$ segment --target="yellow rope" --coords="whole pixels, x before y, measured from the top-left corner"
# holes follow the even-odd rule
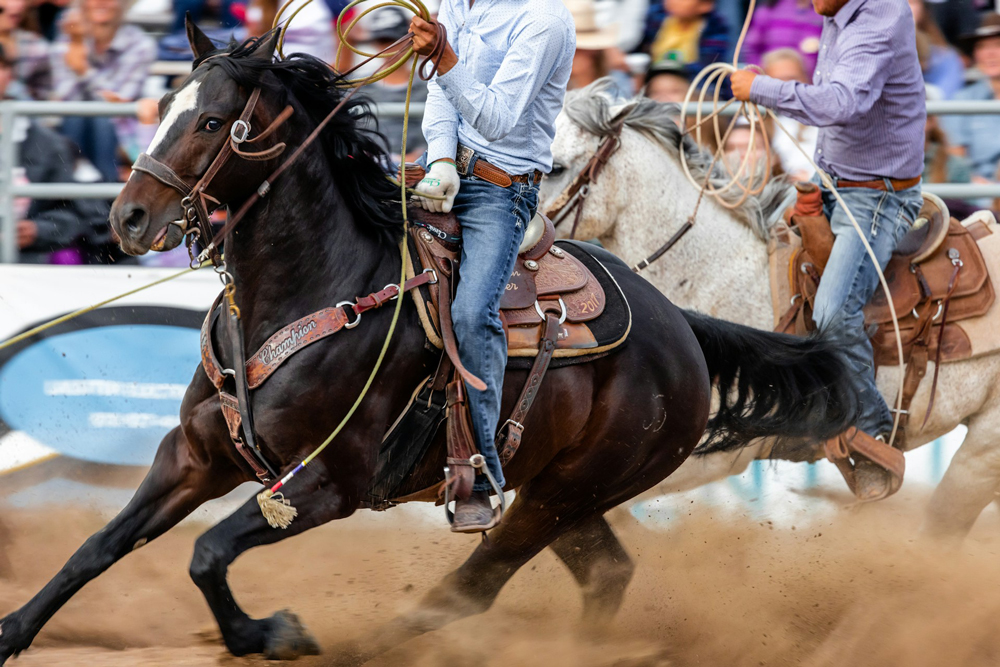
[[[260,492],[257,497],[263,516],[273,528],[287,528],[298,512],[279,490],[326,449],[342,431],[365,399],[383,362],[395,332],[405,297],[406,268],[408,261],[408,217],[405,182],[406,164],[405,160],[412,89],[418,66],[418,60],[412,47],[408,47],[403,57],[383,70],[369,77],[345,81],[347,85],[356,86],[366,85],[380,80],[409,61],[410,70],[404,109],[404,116],[402,137],[400,178],[397,184],[400,188],[403,223],[403,237],[400,245],[401,265],[398,289],[399,293],[388,331],[376,361],[360,393],[341,421],[325,440],[298,465],[272,486]],[[371,12],[384,7],[399,6],[429,20],[429,14],[420,0],[388,0],[368,9],[351,22],[346,32],[342,30],[343,15],[363,0],[353,0],[343,11],[337,21],[338,34],[341,38],[337,56],[339,62],[340,48],[346,45],[349,50],[364,57],[394,58],[398,52],[378,56],[361,51],[348,42],[347,36],[361,18]]]
[[[771,155],[767,133],[762,119],[768,114],[777,127],[785,133],[818,174],[824,187],[831,191],[851,222],[877,272],[881,286],[890,308],[901,372],[893,426],[888,445],[892,445],[896,436],[902,411],[903,383],[905,375],[904,358],[898,321],[887,281],[876,257],[862,229],[830,178],[803,148],[797,138],[783,126],[773,111],[753,103],[743,102],[727,130],[722,132],[719,119],[723,111],[736,100],[730,100],[720,107],[721,84],[726,77],[737,71],[740,53],[755,9],[756,0],[751,0],[746,18],[735,50],[733,63],[714,63],[702,70],[690,85],[681,110],[680,126],[687,133],[687,107],[700,87],[694,125],[697,143],[702,144],[702,126],[710,120],[718,146],[704,181],[700,183],[691,175],[685,151],[681,151],[681,162],[684,173],[691,183],[716,199],[718,204],[731,209],[741,206],[750,196],[760,194],[770,179]],[[749,149],[734,173],[724,159],[722,163],[731,178],[719,187],[711,183],[711,176],[715,163],[725,153],[725,144],[739,117],[746,118],[750,128]],[[767,160],[759,183],[755,183],[759,170],[755,150],[757,126],[763,136]],[[706,101],[707,92],[714,85],[712,114],[704,117],[702,108]],[[720,196],[735,187],[743,191],[737,202],[725,202]]]
[[[189,268],[145,285],[62,316],[31,329],[0,343],[0,350],[12,346],[46,330],[114,302],[164,283],[171,281],[208,265],[207,262],[195,268]]]

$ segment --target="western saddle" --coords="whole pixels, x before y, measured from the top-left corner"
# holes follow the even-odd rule
[[[982,220],[964,224],[950,217],[947,206],[937,197],[925,192],[923,206],[909,233],[901,240],[884,272],[897,316],[906,368],[904,376],[900,418],[900,438],[911,416],[908,409],[932,359],[936,363],[925,421],[932,411],[940,363],[968,358],[973,353],[970,342],[959,322],[985,314],[996,298],[978,240],[992,232]],[[824,213],[819,188],[813,183],[798,183],[796,203],[773,230],[769,246],[772,294],[777,331],[804,335],[815,328],[812,318],[812,305],[835,239]],[[890,471],[894,478],[891,493],[900,487],[905,466],[901,451],[876,441],[877,449],[845,435],[827,444],[826,455],[841,470],[853,490],[852,453],[859,453]],[[866,330],[870,333],[875,367],[900,365],[890,307],[881,287],[864,308]]]
[[[503,466],[513,458],[520,444],[526,417],[553,357],[593,355],[621,343],[623,339],[610,346],[600,346],[587,324],[600,316],[605,310],[606,294],[599,280],[580,260],[554,244],[555,233],[552,221],[538,213],[527,226],[514,268],[501,300],[500,316],[507,337],[509,357],[534,357],[527,380],[511,414],[499,430],[495,443]],[[414,207],[410,210],[414,222],[411,228],[412,245],[424,270],[433,269],[438,281],[427,285],[428,298],[424,299],[419,292],[412,292],[425,333],[432,344],[444,351],[439,368],[430,382],[447,393],[448,470],[445,489],[448,497],[467,498],[471,492],[475,474],[472,464],[476,450],[466,403],[465,384],[481,390],[485,385],[461,365],[452,327],[451,307],[461,254],[461,227],[453,214],[434,214]]]

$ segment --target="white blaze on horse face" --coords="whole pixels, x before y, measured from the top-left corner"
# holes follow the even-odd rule
[[[199,79],[188,84],[176,93],[163,120],[160,124],[146,152],[149,156],[156,157],[154,152],[164,140],[172,128],[182,116],[196,109],[198,105],[198,94],[201,83]]]

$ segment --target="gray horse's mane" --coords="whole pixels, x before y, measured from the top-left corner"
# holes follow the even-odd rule
[[[678,115],[678,105],[659,103],[644,97],[623,99],[613,81],[608,78],[603,78],[582,89],[568,92],[563,109],[571,121],[586,131],[602,138],[611,132],[614,121],[625,114],[625,125],[659,144],[676,160],[680,161],[680,150],[684,151],[692,175],[699,181],[704,180],[712,161],[712,156],[701,149],[690,136],[683,134],[673,119]],[[759,195],[749,197],[744,205],[734,210],[735,216],[750,226],[756,235],[766,241],[771,227],[779,218],[785,207],[785,200],[791,197],[794,189],[785,178],[772,178]],[[713,169],[712,182],[720,186],[730,179],[723,166],[716,164]],[[733,188],[722,194],[722,199],[731,204],[741,197],[740,189]]]

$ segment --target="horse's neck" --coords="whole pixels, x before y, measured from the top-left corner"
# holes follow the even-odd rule
[[[707,314],[765,329],[773,326],[766,245],[746,224],[706,195],[702,200],[694,226],[673,248],[644,271],[643,275],[679,306],[696,309]],[[681,227],[695,209],[699,191],[687,181],[678,163],[659,146],[635,133],[622,152],[625,159],[611,161],[617,171],[618,211],[610,213],[616,221],[602,242],[630,264],[635,264],[653,252]]]
[[[359,229],[336,186],[328,163],[318,155],[321,149],[318,143],[276,181],[268,198],[257,205],[238,226],[226,244],[226,262],[237,284],[237,298],[249,336],[254,342],[293,320],[325,307],[371,292],[385,259],[385,247],[372,236]]]

